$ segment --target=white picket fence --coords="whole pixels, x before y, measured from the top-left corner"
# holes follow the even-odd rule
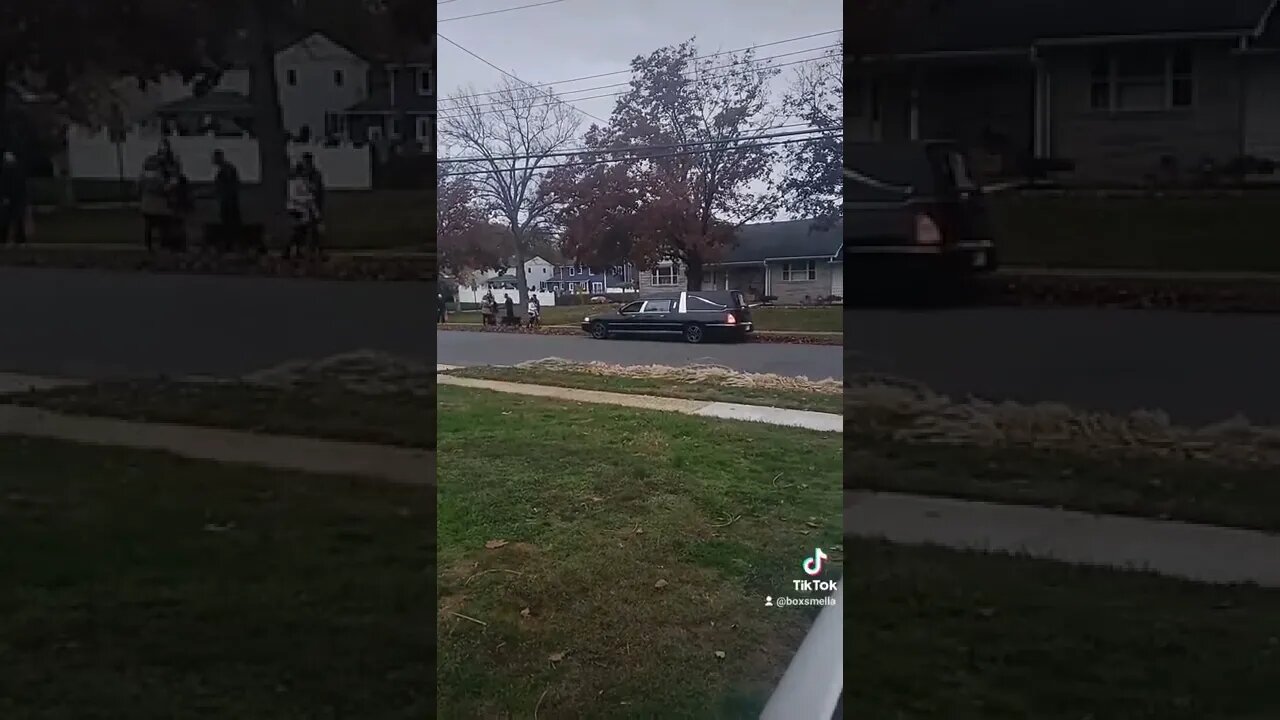
[[[68,130],[67,143],[69,168],[72,178],[94,180],[119,180],[122,163],[124,179],[135,180],[140,176],[145,159],[156,152],[162,138],[159,133],[137,130],[129,134],[119,148],[111,140],[107,132],[96,133],[82,128],[74,127]],[[257,183],[261,176],[257,140],[250,137],[220,137],[210,136],[169,136],[170,143],[188,178],[195,183],[211,182],[215,172],[211,158],[214,150],[219,148],[237,169],[243,183]],[[328,188],[352,190],[371,189],[373,159],[368,147],[345,145],[330,147],[318,144],[290,144],[287,151],[294,162],[305,152],[311,152]]]
[[[464,304],[479,304],[487,290],[482,287],[474,291],[464,286],[457,289],[457,301]],[[530,291],[528,295],[532,298],[536,296],[543,307],[550,307],[555,305],[556,294],[548,292]],[[507,290],[496,289],[491,291],[499,304],[503,303],[505,294],[509,295],[515,303],[519,304],[519,294],[517,290],[511,289]]]

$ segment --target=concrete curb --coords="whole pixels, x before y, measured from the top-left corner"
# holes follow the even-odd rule
[[[191,459],[251,465],[323,475],[357,476],[415,485],[435,485],[435,452],[369,444],[287,436],[263,435],[248,432],[159,423],[144,423],[105,418],[63,415],[36,408],[0,404],[0,434],[58,440],[87,444],[163,451]]]
[[[439,384],[569,401],[611,405],[672,412],[701,417],[763,423],[826,432],[843,433],[843,417],[834,414],[758,406],[610,392],[460,377],[439,373],[436,380]]]
[[[900,544],[935,544],[956,549],[1012,553],[1076,564],[1105,566],[1125,570],[1145,570],[1168,576],[1214,584],[1255,584],[1265,587],[1280,587],[1280,535],[1249,530],[1051,509],[940,498],[846,490],[844,500],[844,527],[846,536],[877,538]]]

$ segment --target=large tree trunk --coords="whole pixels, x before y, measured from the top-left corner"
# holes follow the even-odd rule
[[[704,274],[705,270],[703,260],[699,257],[694,256],[686,259],[686,269],[687,291],[701,291],[703,287]]]
[[[513,231],[513,241],[514,249],[513,256],[517,278],[520,307],[517,314],[523,315],[527,310],[529,298],[526,269],[525,270],[526,254],[523,239],[523,231]]]
[[[262,218],[268,233],[279,242],[287,242],[289,223],[286,204],[289,167],[287,141],[279,99],[279,85],[275,67],[275,51],[272,39],[272,20],[258,2],[251,0],[246,3],[249,39],[255,49],[250,62],[250,85],[251,99],[254,109],[254,129],[258,145],[260,168],[260,192]]]
[[[10,62],[7,57],[0,56],[0,157],[9,147],[9,116],[8,97],[9,93],[8,82]]]

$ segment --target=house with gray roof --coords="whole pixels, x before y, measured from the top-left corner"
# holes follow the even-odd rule
[[[1184,174],[1212,163],[1220,167],[1246,157],[1280,160],[1280,29],[1275,18],[1276,0],[907,0],[885,29],[887,50],[850,60],[844,76],[853,80],[853,91],[846,96],[846,132],[859,140],[954,139],[972,148],[988,176],[1018,176],[1047,159],[1072,168],[1062,179],[1089,184],[1131,183]]]
[[[719,256],[707,263],[703,289],[741,290],[752,300],[773,297],[783,304],[799,304],[843,297],[843,266],[844,254],[842,221],[831,223],[802,219],[743,225],[736,230],[733,242],[721,250]],[[682,288],[686,287],[686,276],[678,261],[662,261],[652,268],[638,272],[640,292]]]

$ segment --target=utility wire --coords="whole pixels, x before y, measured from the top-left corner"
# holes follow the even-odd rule
[[[688,142],[639,146],[618,146],[605,148],[576,150],[548,153],[535,156],[525,155],[515,155],[484,157],[450,158],[437,159],[437,164],[492,161],[555,157],[573,157],[581,155],[596,155],[620,153],[632,153],[644,150],[667,150],[702,145],[725,144],[744,141],[754,141],[843,130],[842,125],[829,127],[745,136],[692,141]]]
[[[835,48],[840,46],[833,44],[760,58],[752,62],[763,62],[777,58]],[[562,94],[585,92],[616,87],[626,87],[631,85],[631,80],[622,82],[561,91]],[[819,61],[834,61],[834,57],[820,56],[771,65],[770,67],[778,68]],[[494,101],[472,105],[463,105],[445,106],[445,110],[469,109],[507,104],[501,101]],[[740,67],[740,62],[726,65],[698,68],[691,72],[699,72],[711,70],[719,70]],[[622,95],[629,91],[617,91],[598,95],[571,99],[576,100],[597,98]],[[476,96],[463,95],[442,99],[446,102],[461,103],[463,99],[469,99]],[[726,74],[708,76],[700,79],[714,79],[733,76],[737,73],[724,73]],[[699,79],[695,76],[681,75],[689,79]]]
[[[624,146],[617,148],[596,149],[587,147],[572,148],[561,152],[568,155],[580,155],[616,151],[636,151],[650,149],[662,149],[668,147],[682,147],[686,145],[696,145],[701,143],[696,142],[677,144],[669,146],[661,145],[644,145]],[[768,131],[780,130],[792,128],[809,128],[809,132],[820,132],[824,129],[815,129],[807,122],[796,122],[777,125],[761,129]],[[436,164],[463,162],[481,162],[488,159],[483,157],[461,158],[439,157]],[[748,136],[736,138],[741,140],[752,139]]]
[[[532,85],[513,74],[499,67],[493,63],[437,32],[438,37],[499,72],[531,88],[536,90],[537,86]],[[560,103],[602,123],[607,124],[607,121],[583,110],[564,100],[555,96],[552,92],[546,92],[545,94],[555,102],[550,104]]]
[[[827,35],[842,33],[844,29],[839,29],[808,34],[760,44],[693,57],[692,60],[700,60],[760,48],[774,46]],[[631,67],[623,70],[601,73],[539,84],[533,87],[545,87],[581,81],[632,73]],[[486,91],[459,97],[476,97],[497,94],[503,91]]]
[[[442,23],[485,16],[489,16],[513,11],[555,4],[566,1],[564,0],[546,0],[543,2],[535,3],[502,9],[442,19],[437,20],[437,24]]]
[[[505,111],[510,103],[497,101],[473,106],[463,106],[448,108],[449,112],[437,116],[442,119],[468,117],[477,114],[491,114]],[[568,100],[574,102],[591,99],[614,97],[620,97],[627,94],[631,90],[622,90],[609,93],[569,98]],[[819,57],[778,64],[771,66],[777,68],[820,61],[828,59]],[[568,101],[557,97],[556,102],[526,105],[521,109],[539,107]],[[727,77],[731,77],[736,73],[727,73],[703,78],[709,80]]]
[[[538,166],[537,165],[518,168],[495,169],[442,173],[438,173],[437,177],[451,177],[528,172],[571,167],[576,167],[621,162],[636,162],[664,158],[691,156],[720,152],[740,151],[828,139],[824,137],[783,140],[750,145],[743,145],[727,148],[721,148],[686,151],[619,159],[605,159]]]

